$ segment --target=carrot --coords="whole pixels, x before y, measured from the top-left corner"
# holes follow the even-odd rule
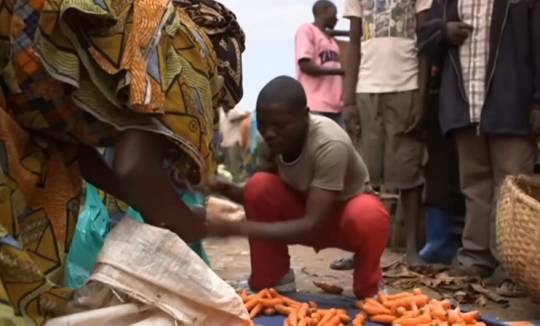
[[[346,324],[347,324],[351,322],[351,318],[346,314],[340,313],[338,313],[338,317],[340,318],[341,323]]]
[[[260,299],[259,302],[266,308],[270,308],[280,304],[283,304],[284,302],[285,301],[281,298],[263,298],[265,299]]]
[[[251,311],[259,302],[259,297],[255,296],[249,300],[249,301],[245,303],[245,306],[248,311]]]
[[[308,304],[311,308],[316,308],[318,307],[317,303],[316,303],[313,301],[309,301]]]
[[[302,303],[299,310],[298,311],[298,316],[302,318],[303,317],[307,316],[309,312],[309,305],[306,303]]]
[[[268,291],[271,297],[274,298],[281,297],[281,295],[273,288],[269,288]]]
[[[265,289],[260,290],[257,294],[258,297],[261,298],[270,298],[270,294],[268,289],[265,288]]]
[[[317,326],[321,326],[326,325],[327,321],[328,322],[337,314],[335,309],[332,308],[325,313],[324,314],[321,318],[317,325]]]
[[[279,304],[281,305],[276,305],[274,308],[277,313],[279,314],[288,316],[292,311],[293,309],[291,307],[287,307],[283,305]]]
[[[250,318],[253,319],[262,311],[263,307],[259,302],[250,312]]]
[[[341,321],[338,315],[335,315],[326,323],[322,325],[327,326],[339,326],[341,323]]]
[[[352,323],[352,326],[362,326],[363,324],[363,322],[357,319],[354,319]]]
[[[365,319],[365,315],[361,313],[360,313],[356,315],[354,321],[358,321],[360,324],[364,323]]]
[[[397,317],[393,315],[376,315],[370,317],[370,321],[377,323],[388,324],[392,323],[393,321],[397,319]]]
[[[441,305],[444,309],[450,309],[451,307],[451,302],[448,300],[441,300],[443,301],[439,301]]]
[[[399,293],[390,295],[387,296],[387,300],[391,301],[394,300],[400,299],[406,297],[410,297],[414,296],[414,294],[406,292],[401,292],[403,293]]]
[[[264,308],[263,314],[268,316],[272,316],[276,314],[276,310],[272,308],[266,308],[265,310]]]
[[[417,288],[413,289],[413,294],[416,295],[422,295],[423,293],[421,289],[420,288]]]
[[[406,297],[399,299],[394,300],[394,303],[398,306],[402,306],[405,308],[411,308],[411,304],[414,302],[417,306],[418,307],[422,307],[426,305],[428,303],[429,299],[426,295],[418,295],[410,297]],[[391,303],[392,302],[388,301],[384,303],[384,306],[388,308],[391,306]]]
[[[465,323],[470,324],[474,324],[480,319],[480,315],[478,311],[472,311],[464,313],[463,314],[462,312],[461,317]]]
[[[283,326],[290,326],[290,325],[287,318],[286,318],[283,323]]]
[[[292,326],[297,326],[298,320],[298,314],[297,310],[292,309],[288,316],[289,325]]]
[[[395,315],[399,316],[402,316],[406,311],[407,310],[403,307],[398,307],[396,312],[398,313]]]
[[[340,294],[343,292],[343,288],[342,288],[338,286],[326,283],[313,281],[313,284],[322,290],[327,293],[336,294]]]
[[[353,306],[359,309],[361,309],[364,304],[365,304],[364,300],[358,300],[354,302]]]
[[[383,314],[390,315],[391,311],[387,308],[386,308],[379,303],[377,303],[377,305],[371,303],[367,303],[362,307],[362,311],[366,312],[369,315],[376,315]]]
[[[387,301],[388,301],[387,295],[383,291],[379,291],[377,295],[378,299],[381,303],[383,303]]]
[[[305,318],[302,318],[298,321],[297,326],[307,326],[307,322]]]

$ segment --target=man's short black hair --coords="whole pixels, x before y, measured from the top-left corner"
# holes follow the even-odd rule
[[[266,84],[259,93],[257,100],[257,107],[261,103],[270,103],[281,104],[289,108],[305,109],[307,106],[307,98],[304,90],[301,84],[295,79],[289,76],[278,76]]]
[[[334,3],[332,1],[326,0],[319,0],[315,2],[312,8],[312,12],[314,16],[316,16],[323,11],[328,8],[335,7]]]

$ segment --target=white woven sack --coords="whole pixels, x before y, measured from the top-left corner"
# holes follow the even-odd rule
[[[110,301],[110,295],[94,290],[86,297],[79,296],[76,303],[72,304],[71,311],[76,313],[49,321],[45,326],[93,326],[97,325],[136,326],[154,325],[159,326],[240,326],[251,325],[249,315],[242,301],[233,288],[218,276],[177,236],[170,231],[140,223],[125,217],[109,234],[87,286],[96,288],[96,283],[106,290],[115,294],[115,299]]]

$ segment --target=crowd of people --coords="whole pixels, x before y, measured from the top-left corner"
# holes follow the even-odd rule
[[[172,231],[189,244],[210,236],[240,236],[249,238],[252,271],[245,285],[253,289],[272,287],[281,290],[295,290],[295,277],[290,265],[287,244],[303,244],[318,250],[337,247],[354,254],[334,262],[334,268],[353,269],[354,293],[359,297],[372,297],[384,286],[380,263],[389,233],[389,212],[377,195],[383,185],[399,191],[406,231],[406,263],[413,269],[432,263],[450,263],[453,256],[451,229],[455,215],[465,213],[463,240],[452,275],[490,276],[500,267],[495,240],[495,205],[500,184],[506,175],[532,174],[540,131],[540,5],[536,1],[426,0],[346,0],[343,16],[350,21],[350,43],[345,67],[333,32],[339,10],[330,0],[318,0],[313,7],[314,21],[300,26],[295,37],[297,78],[281,76],[270,81],[260,92],[256,104],[258,170],[241,186],[236,172],[232,182],[215,179],[218,114],[223,128],[246,121],[246,115],[231,111],[243,97],[241,60],[246,40],[233,12],[214,0],[175,0],[171,3],[143,0],[118,3],[86,1],[70,5],[42,0],[0,0],[0,38],[1,91],[0,102],[0,320],[29,322],[39,326],[62,312],[73,291],[62,284],[63,265],[72,240],[84,179],[139,212],[147,224]],[[222,195],[245,206],[246,221],[205,220],[205,209],[190,207],[179,195],[177,187]],[[221,142],[227,166],[240,159],[238,137]],[[523,294],[502,271],[498,292],[512,297]],[[417,248],[417,224],[426,205],[427,245]],[[107,163],[95,148],[99,147],[115,150]]]

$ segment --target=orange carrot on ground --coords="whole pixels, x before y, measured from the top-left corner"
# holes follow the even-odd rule
[[[393,301],[397,306],[401,306],[407,309],[411,308],[411,304],[414,302],[417,306],[418,307],[422,307],[426,305],[429,301],[429,298],[425,295],[414,295],[416,296],[408,297],[404,297]],[[384,302],[384,306],[388,308],[391,306],[391,301]]]
[[[343,292],[343,288],[342,288],[338,286],[326,283],[313,281],[313,284],[324,291],[325,292],[333,294],[340,294]]]
[[[320,320],[317,325],[317,326],[321,326],[326,325],[326,323],[330,321],[331,318],[337,315],[337,313],[335,309],[330,309],[322,315]]]
[[[335,315],[326,323],[322,325],[327,326],[339,326],[341,323],[341,321],[338,315]]]
[[[348,314],[338,313],[338,316],[343,324],[349,324],[351,321],[351,319]]]
[[[252,310],[259,302],[259,297],[255,296],[250,299],[250,300],[245,303],[245,306],[248,311]]]
[[[308,303],[311,309],[312,308],[316,308],[318,307],[317,303],[316,303],[313,301],[309,301]]]
[[[414,296],[414,294],[406,292],[401,292],[403,293],[399,293],[390,295],[387,296],[387,300],[391,300],[390,301],[403,298],[406,297],[410,297]]]
[[[275,309],[277,313],[288,316],[291,312],[293,309],[294,308],[284,306],[284,305],[279,304],[281,305],[277,305],[273,308]]]
[[[480,315],[478,311],[469,311],[471,312],[461,313],[461,317],[465,323],[469,324],[473,324],[480,319]]]
[[[260,299],[259,302],[266,308],[270,308],[280,304],[283,304],[284,302],[283,298],[263,298],[265,299]]]
[[[266,308],[265,310],[264,308],[263,314],[269,316],[275,315],[276,313],[275,309],[271,308]]]
[[[290,326],[297,326],[298,318],[298,314],[297,310],[294,309],[289,313],[288,318],[287,317]]]
[[[388,301],[388,299],[386,293],[382,291],[379,291],[377,295],[378,299],[381,303],[383,303],[387,301]]]
[[[419,295],[423,294],[422,290],[420,288],[417,288],[413,289],[413,294],[415,295]]]
[[[306,303],[302,303],[298,311],[298,314],[299,318],[307,316],[309,312],[309,305]]]
[[[263,310],[263,306],[259,303],[250,311],[250,318],[253,319]]]
[[[369,315],[377,315],[384,314],[388,315],[391,314],[391,310],[383,306],[378,303],[378,305],[376,305],[372,303],[367,303],[363,305],[362,310],[363,311],[367,313]]]
[[[389,324],[398,319],[395,315],[373,315],[375,316],[371,316],[370,319],[372,322],[385,324]]]

